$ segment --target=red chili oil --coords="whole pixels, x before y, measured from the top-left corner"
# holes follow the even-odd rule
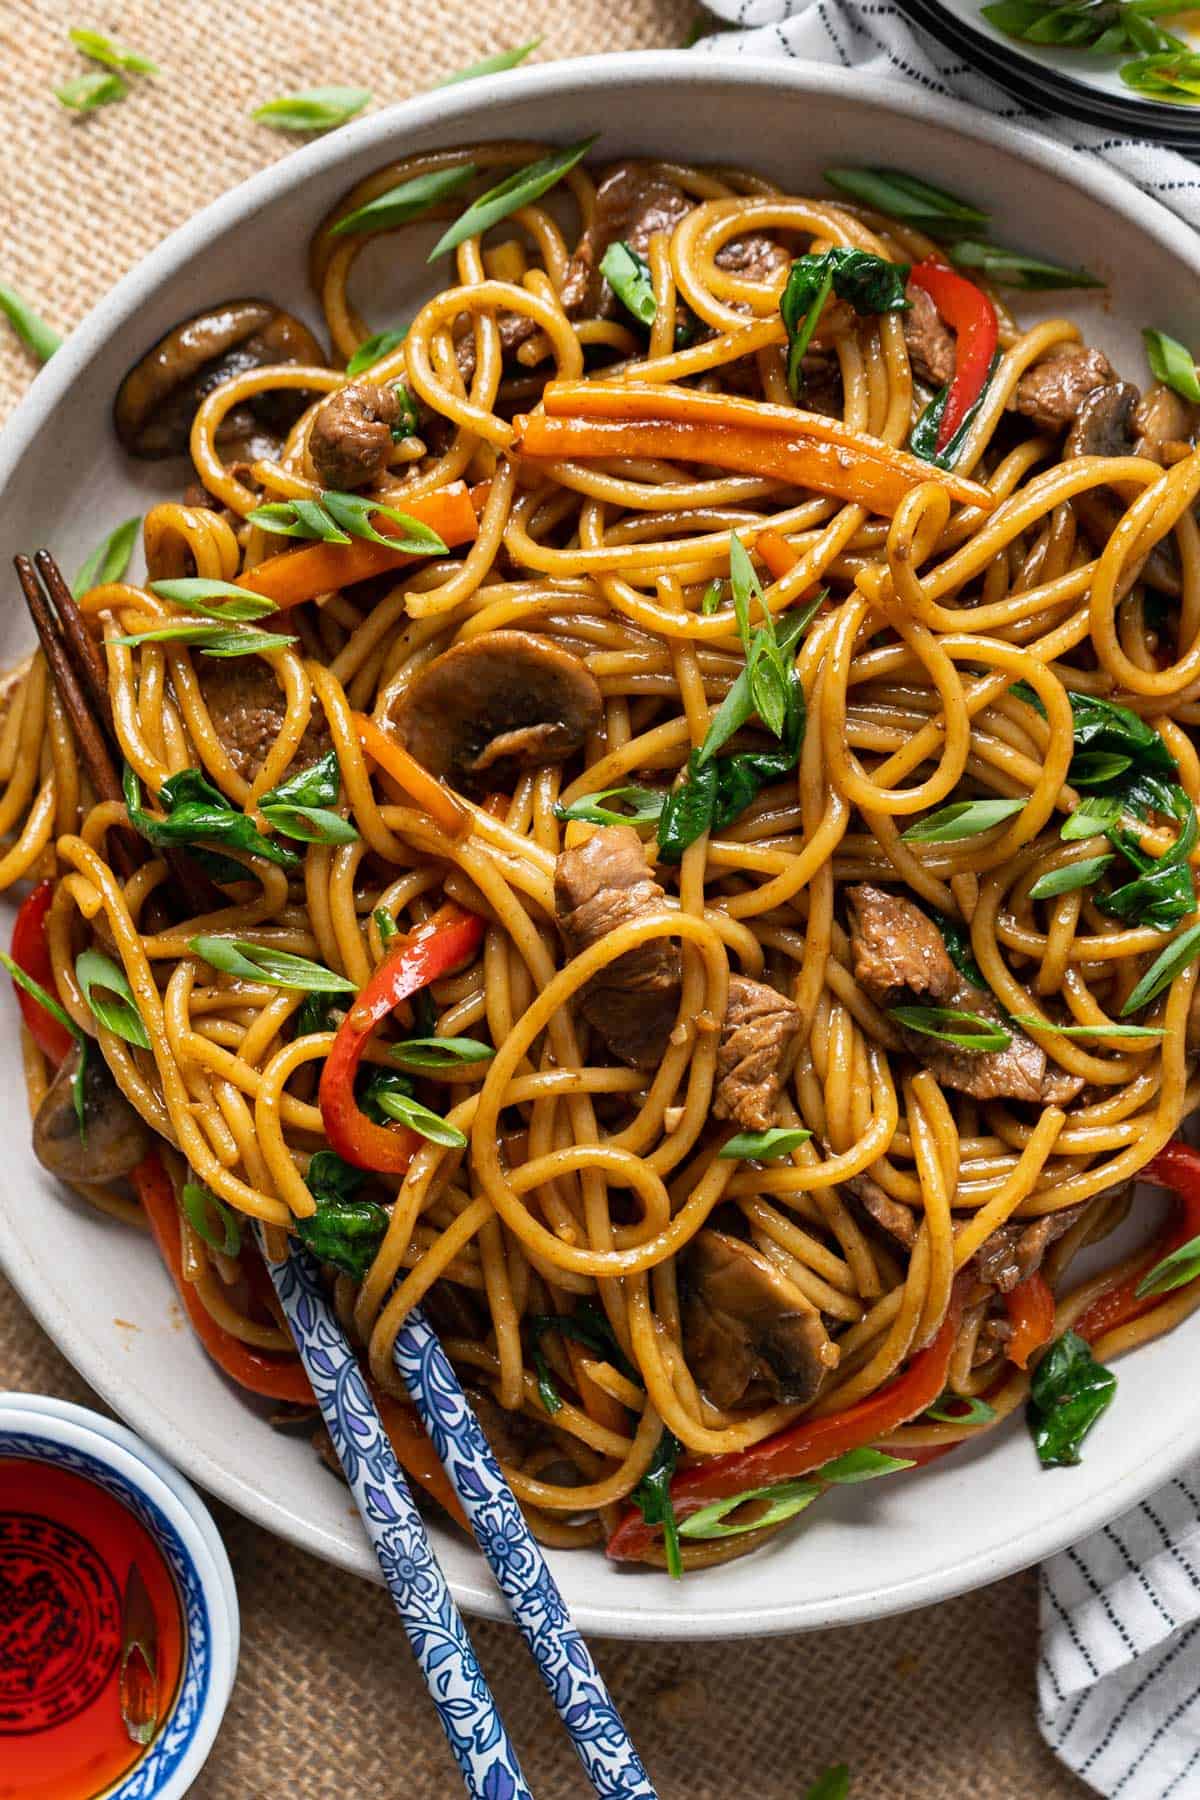
[[[0,1800],[93,1800],[104,1794],[146,1754],[146,1746],[131,1740],[120,1710],[120,1672],[124,1642],[124,1600],[131,1567],[135,1562],[150,1597],[157,1637],[155,1680],[158,1722],[168,1715],[178,1686],[184,1655],[183,1617],[175,1581],[153,1537],[122,1504],[87,1478],[38,1461],[0,1458]]]

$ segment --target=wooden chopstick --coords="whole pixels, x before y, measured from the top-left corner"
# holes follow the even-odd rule
[[[59,617],[42,589],[34,565],[26,555],[18,554],[14,562],[27,606],[36,628],[41,646],[78,743],[85,767],[97,796],[104,801],[122,801],[120,780],[103,731],[99,725],[89,695],[85,692],[67,648],[67,627],[60,627]],[[42,567],[43,558],[54,567],[52,559],[43,551],[38,553],[38,568]]]

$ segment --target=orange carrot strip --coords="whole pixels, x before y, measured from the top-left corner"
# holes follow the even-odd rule
[[[769,477],[866,507],[871,512],[891,517],[905,496],[921,483],[936,481],[950,487],[954,499],[990,510],[993,502],[986,490],[870,439],[860,438],[853,447],[817,439],[798,429],[787,437],[737,425],[656,419],[630,421],[532,416],[515,421],[522,435],[518,447],[524,456],[557,460],[597,458],[657,458],[687,461]]]
[[[414,554],[398,551],[364,538],[342,545],[319,542],[268,558],[239,577],[237,584],[274,601],[280,609],[286,609],[323,594],[422,559]],[[458,482],[407,502],[399,509],[432,528],[450,548],[476,538],[478,527],[475,505],[464,483]],[[402,527],[380,516],[375,523],[383,536],[402,535]]]
[[[741,397],[663,384],[552,382],[545,388],[542,401],[546,419],[569,420],[578,430],[580,420],[615,422],[626,428],[642,422],[661,428],[666,422],[689,428],[676,439],[675,454],[721,463],[719,459],[689,453],[683,446],[704,441],[699,428],[719,427],[778,441],[783,450],[768,451],[766,463],[755,461],[747,444],[741,443],[738,462],[727,465],[773,473],[776,469],[817,470],[825,479],[813,481],[802,474],[784,476],[841,498],[858,499],[889,513],[902,496],[921,481],[941,481],[956,501],[990,511],[996,503],[988,489],[951,471],[943,471],[827,416]],[[534,447],[564,441],[542,431],[539,413],[515,421],[526,455],[567,455],[565,450]],[[583,442],[574,455],[643,455],[647,451],[620,451],[612,434],[601,432],[591,449]],[[869,471],[872,478],[868,493],[846,491],[849,485],[861,489],[863,473]],[[875,504],[887,492],[897,496],[890,505]]]
[[[352,715],[360,743],[365,753],[387,774],[451,837],[460,838],[471,828],[471,815],[452,790],[427,770],[398,742],[386,734],[367,715],[356,713]]]
[[[792,546],[779,532],[769,528],[760,532],[755,541],[755,548],[774,580],[781,580],[799,562],[801,553]]]

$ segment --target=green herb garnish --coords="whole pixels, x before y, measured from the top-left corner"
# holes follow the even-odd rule
[[[62,344],[62,336],[51,327],[11,288],[0,284],[0,311],[6,316],[20,340],[42,363],[46,362]]]
[[[278,610],[277,604],[267,597],[246,589],[237,584],[209,578],[185,577],[151,582],[150,591],[189,612],[228,623],[247,623],[268,616]]]
[[[481,1041],[466,1037],[444,1037],[431,1036],[409,1038],[392,1047],[390,1054],[393,1060],[402,1067],[424,1073],[434,1073],[448,1068],[490,1060],[496,1053],[494,1047]]]
[[[718,1159],[766,1161],[775,1160],[788,1154],[800,1144],[809,1140],[812,1135],[810,1130],[803,1128],[774,1127],[763,1131],[746,1131],[735,1134],[727,1140],[718,1153]]]
[[[1190,927],[1168,944],[1141,978],[1121,1010],[1122,1018],[1138,1011],[1161,993],[1200,953],[1200,921]]]
[[[251,820],[238,809],[196,769],[186,769],[168,778],[159,789],[158,799],[166,814],[161,818],[141,810],[140,785],[136,772],[126,766],[123,785],[130,825],[155,847],[215,844],[263,857],[287,869],[299,867],[300,859],[294,850],[261,834]],[[245,878],[245,871],[239,870],[239,878]]]
[[[614,241],[606,251],[600,263],[601,272],[622,304],[644,326],[653,324],[657,310],[649,264],[624,241]]]
[[[953,803],[926,817],[902,832],[903,841],[937,843],[961,840],[991,830],[1024,808],[1027,802],[1024,798],[1001,799],[997,798]]]
[[[133,73],[151,75],[159,73],[158,67],[145,55],[118,45],[102,33],[86,28],[73,28],[68,33],[71,43],[85,56],[109,68]]]
[[[670,1489],[681,1446],[672,1433],[665,1427],[654,1456],[646,1472],[629,1497],[641,1512],[646,1524],[662,1524],[667,1571],[672,1579],[682,1579],[683,1569],[679,1538],[679,1530]]]
[[[124,971],[110,957],[90,948],[76,958],[75,975],[88,1006],[99,1023],[124,1041],[145,1049],[151,1048],[150,1039]]]
[[[324,490],[316,501],[302,499],[268,503],[253,510],[248,516],[249,521],[270,532],[298,538],[346,544],[355,536],[381,544],[390,549],[423,556],[446,554],[447,546],[438,534],[422,522],[381,502],[360,495]],[[400,527],[399,532],[390,536],[381,535],[372,522],[375,517],[384,517]]]
[[[86,113],[122,100],[130,93],[128,84],[118,73],[106,73],[96,70],[72,78],[53,90],[63,108],[80,113]]]
[[[787,381],[793,396],[799,398],[803,383],[802,360],[831,291],[862,315],[905,311],[909,305],[904,293],[910,265],[893,263],[866,251],[837,246],[820,254],[806,254],[794,260],[780,302],[780,310],[788,335]]]
[[[332,749],[318,761],[262,796],[258,808],[272,825],[286,836],[308,842],[323,844],[339,844],[357,841],[359,834],[351,822],[330,809],[337,800],[341,784],[340,768],[336,754]]]
[[[976,1053],[1000,1051],[1009,1047],[1012,1041],[1011,1033],[999,1022],[987,1017],[951,1007],[908,1005],[898,1005],[888,1009],[889,1016],[903,1027],[953,1045],[957,1048]]]
[[[1138,1298],[1167,1293],[1186,1285],[1200,1276],[1200,1235],[1193,1238],[1160,1260],[1139,1283],[1135,1291]]]
[[[290,990],[327,993],[357,993],[356,985],[344,977],[309,959],[243,939],[222,936],[200,935],[189,940],[189,948],[220,972],[242,979]]]
[[[1165,333],[1154,329],[1145,329],[1142,334],[1151,371],[1157,379],[1189,402],[1200,403],[1200,384],[1193,355],[1182,343]]]
[[[427,212],[436,205],[460,192],[478,172],[475,164],[467,163],[454,167],[435,170],[413,178],[392,188],[340,218],[330,229],[330,235],[356,234],[391,229]]]
[[[930,183],[901,171],[869,168],[831,168],[824,171],[825,179],[830,185],[864,205],[925,230],[931,235],[977,229],[988,224],[988,213]]]
[[[468,238],[482,233],[502,219],[539,198],[581,160],[596,140],[596,134],[562,151],[548,155],[514,172],[471,203],[457,221],[447,229],[427,259],[432,262],[440,255],[454,249]]]
[[[301,132],[319,132],[338,127],[359,113],[370,102],[371,94],[368,90],[342,86],[324,86],[276,98],[253,110],[250,117],[277,130]]]
[[[78,600],[94,587],[121,580],[127,570],[142,522],[141,516],[137,515],[127,520],[113,530],[95,549],[80,568],[71,587],[72,595]]]
[[[348,377],[356,377],[405,340],[408,328],[406,326],[382,331],[364,340],[348,361],[345,372]]]
[[[667,797],[667,790],[648,788],[636,785],[624,785],[597,791],[565,806],[557,802],[553,809],[555,817],[561,821],[577,820],[600,824],[629,824],[634,826],[658,823]],[[606,799],[618,801],[631,810],[621,811],[599,804]]]
[[[958,266],[980,271],[999,285],[1034,291],[1101,288],[1108,285],[1085,269],[1061,266],[992,244],[984,240],[955,239],[949,250],[951,261]]]
[[[1069,863],[1050,871],[1038,879],[1029,890],[1031,899],[1047,899],[1090,886],[1109,865],[1116,860],[1113,854],[1103,854]]]
[[[236,1213],[216,1195],[202,1185],[190,1182],[183,1185],[180,1197],[182,1209],[196,1233],[212,1248],[229,1257],[236,1256],[240,1250],[242,1238],[241,1223]]]
[[[217,621],[176,623],[130,634],[114,634],[108,641],[126,647],[136,647],[146,643],[171,642],[200,650],[202,654],[219,658],[234,658],[254,654],[272,654],[298,641],[295,636],[273,632],[223,628]]]
[[[434,85],[438,87],[453,85],[494,73],[503,72],[516,67],[538,48],[543,40],[539,36],[513,48],[497,52],[443,78]]]

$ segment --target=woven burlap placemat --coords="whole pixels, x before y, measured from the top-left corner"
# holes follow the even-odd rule
[[[370,87],[378,103],[403,97],[497,48],[543,33],[542,57],[681,44],[691,23],[693,0],[439,0],[167,0],[81,9],[76,0],[0,0],[0,138],[6,149],[0,196],[0,281],[17,289],[59,329],[70,329],[108,286],[187,215],[292,145],[249,120],[249,108],[280,93],[331,81]],[[1029,1575],[896,1621],[802,1637],[699,1647],[598,1642],[597,1655],[664,1800],[798,1800],[826,1762],[848,1761],[856,1800],[1075,1800],[1087,1792],[1045,1752],[1034,1725],[1035,1584]],[[243,1636],[238,1682],[216,1749],[193,1793],[205,1800],[452,1800],[462,1789],[385,1594],[283,1545],[219,1506],[215,1508],[241,1593]],[[589,1791],[519,1640],[504,1627],[478,1623],[473,1634],[539,1800],[575,1800]],[[86,23],[150,55],[163,70],[120,105],[74,120],[54,100],[52,88],[84,67],[66,40],[67,29]],[[95,1401],[0,1276],[0,1386]],[[33,361],[0,328],[0,411],[7,412],[32,377]]]

